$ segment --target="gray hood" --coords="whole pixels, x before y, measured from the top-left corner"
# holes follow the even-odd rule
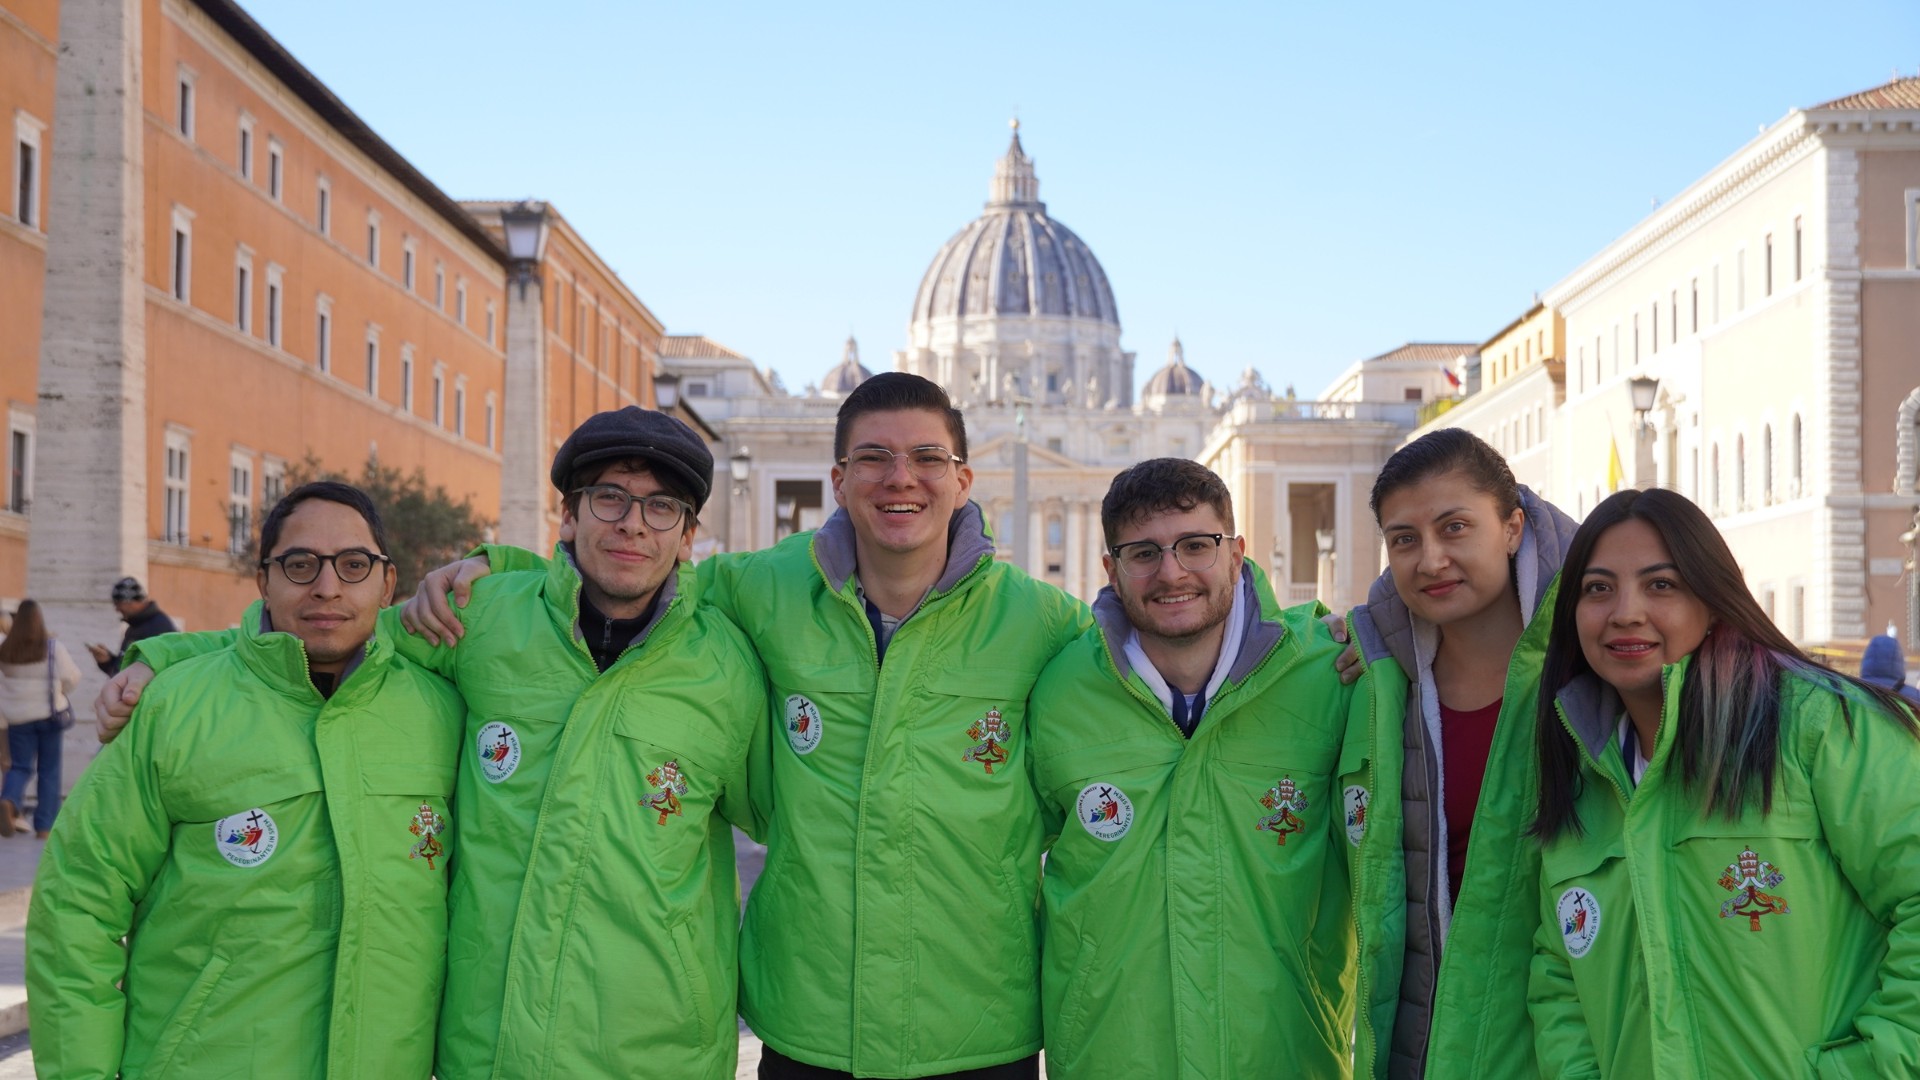
[[[932,594],[941,594],[951,590],[984,559],[992,559],[995,548],[979,506],[971,500],[954,512],[948,527],[948,555],[945,569],[933,587]],[[832,592],[840,592],[857,570],[855,534],[846,510],[836,510],[814,534],[812,545],[814,556]]]
[[[1262,617],[1260,594],[1250,565],[1243,560],[1238,587],[1240,591],[1244,615],[1240,649],[1229,669],[1227,682],[1238,685],[1285,637],[1285,626],[1279,619],[1267,620]],[[1115,591],[1110,585],[1101,589],[1092,606],[1094,618],[1101,631],[1108,653],[1124,682],[1132,673],[1124,645],[1133,628]]]

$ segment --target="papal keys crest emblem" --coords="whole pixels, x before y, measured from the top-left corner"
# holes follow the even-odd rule
[[[998,708],[990,708],[982,717],[974,721],[966,732],[966,737],[976,742],[962,754],[961,762],[978,762],[982,764],[986,774],[991,775],[996,764],[1003,764],[1009,759],[1005,744],[1011,734]]]
[[[640,806],[659,815],[657,825],[665,826],[669,816],[680,816],[683,812],[680,797],[686,795],[689,789],[687,781],[681,772],[676,760],[671,760],[646,774],[645,781],[658,790],[638,801]]]
[[[1279,846],[1285,846],[1288,835],[1300,830],[1305,822],[1298,816],[1309,808],[1309,801],[1298,789],[1291,777],[1286,777],[1260,797],[1259,804],[1271,813],[1256,824],[1257,830],[1275,831]]]
[[[417,838],[409,853],[409,859],[424,858],[429,870],[435,869],[434,860],[444,854],[444,847],[437,837],[445,829],[445,818],[433,810],[429,803],[423,802],[409,824],[409,832]]]
[[[1746,847],[1723,872],[1718,881],[1720,887],[1736,894],[1721,905],[1720,917],[1744,916],[1748,918],[1750,931],[1757,932],[1762,929],[1761,918],[1767,915],[1791,913],[1785,898],[1763,891],[1779,886],[1784,880],[1784,874],[1769,862],[1763,860],[1751,847]]]

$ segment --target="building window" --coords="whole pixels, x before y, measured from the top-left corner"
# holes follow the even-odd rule
[[[1802,278],[1803,252],[1803,232],[1802,217],[1796,216],[1793,222],[1793,245],[1792,249],[1793,267],[1793,280],[1798,283]]]
[[[1711,449],[1709,467],[1709,480],[1710,490],[1709,507],[1712,514],[1717,516],[1721,513],[1720,484],[1720,455],[1717,443]]]
[[[323,175],[316,179],[316,228],[323,237],[330,235],[331,215],[331,189],[330,180]]]
[[[1650,328],[1651,332],[1649,336],[1650,354],[1657,355],[1659,339],[1659,312],[1657,299],[1650,304]]]
[[[1632,336],[1633,345],[1632,358],[1632,364],[1637,367],[1640,362],[1640,346],[1641,342],[1640,321],[1638,314],[1633,315]]]
[[[236,258],[236,289],[235,326],[243,332],[250,331],[252,326],[251,313],[252,258],[250,251],[243,246]]]
[[[268,190],[271,198],[277,202],[281,201],[283,192],[284,148],[277,138],[270,137],[268,152]]]
[[[1743,248],[1736,252],[1736,312],[1743,311],[1745,304],[1745,249]]]
[[[171,292],[174,299],[182,303],[191,302],[191,226],[194,213],[176,205],[172,212],[172,238],[170,258]]]
[[[1803,494],[1803,429],[1801,417],[1796,414],[1792,419],[1789,453],[1789,480],[1788,493],[1789,497],[1798,497]]]
[[[485,337],[490,346],[495,345],[496,329],[496,310],[494,301],[490,299],[485,304]]]
[[[379,265],[380,219],[377,211],[369,211],[367,223],[366,256],[368,264],[377,269]]]
[[[283,460],[269,456],[263,461],[261,481],[261,508],[271,511],[286,493],[286,464]]]
[[[403,241],[402,272],[402,284],[409,292],[413,291],[415,284],[415,274],[416,252],[414,240],[410,237],[405,237]]]
[[[463,281],[456,280],[455,293],[455,319],[464,327],[467,322],[467,290]]]
[[[415,404],[414,385],[414,353],[411,345],[403,345],[401,357],[401,402],[403,410],[409,414],[413,413]]]
[[[1741,511],[1748,509],[1748,502],[1746,480],[1746,461],[1744,449],[1744,435],[1736,436],[1734,463],[1734,493],[1735,499],[1734,510]]]
[[[1678,335],[1678,326],[1677,289],[1670,291],[1669,321],[1670,333],[1670,343],[1677,343]]]
[[[1407,387],[1403,389],[1403,400],[1409,402],[1419,402],[1423,400],[1423,389],[1419,387]]]
[[[254,175],[253,164],[253,151],[254,119],[243,112],[239,120],[238,133],[237,158],[238,169],[241,179],[251,181]]]
[[[466,433],[466,381],[464,376],[456,377],[454,391],[453,418],[455,434],[465,437]]]
[[[1690,281],[1690,334],[1697,334],[1699,330],[1699,318],[1700,314],[1699,293],[1699,284],[1697,276]]]
[[[1764,237],[1764,289],[1763,296],[1770,297],[1773,292],[1773,240],[1770,233]]]
[[[494,394],[489,390],[484,402],[484,441],[488,450],[495,450],[496,442],[495,430],[496,418],[496,403]]]
[[[178,70],[177,85],[177,131],[188,140],[194,139],[195,125],[195,75],[183,66]]]
[[[229,529],[228,552],[236,555],[244,553],[250,543],[252,526],[253,462],[251,454],[236,449],[230,457],[230,480],[228,514]]]
[[[323,294],[316,299],[316,334],[315,357],[317,370],[323,374],[331,371],[331,299]]]
[[[1906,203],[1906,267],[1910,269],[1920,269],[1920,188],[1910,188],[1905,191]]]
[[[29,513],[31,504],[32,464],[34,441],[33,415],[10,410],[9,417],[6,503],[4,508],[11,513],[23,515]]]
[[[1763,425],[1760,450],[1761,494],[1763,504],[1770,505],[1775,501],[1773,477],[1773,452],[1771,424]]]
[[[162,542],[185,547],[190,541],[188,517],[190,489],[189,485],[190,439],[184,432],[169,429],[165,436],[164,499]]]
[[[445,427],[445,403],[444,399],[445,383],[445,369],[443,364],[435,363],[432,379],[432,397],[431,401],[432,421],[436,426]]]
[[[434,305],[437,310],[445,311],[445,273],[443,264],[436,260],[434,275]]]
[[[284,268],[269,263],[266,279],[266,305],[265,309],[266,325],[266,338],[269,345],[275,348],[282,347],[283,282]]]
[[[379,369],[379,344],[377,330],[369,329],[365,350],[365,390],[370,396],[378,397]]]
[[[1794,583],[1789,588],[1790,602],[1789,637],[1797,642],[1804,640],[1806,633],[1806,590],[1804,584]]]
[[[43,158],[42,149],[45,124],[21,111],[16,116],[16,157],[14,175],[16,181],[13,204],[14,217],[21,225],[31,228],[42,228],[40,171]]]

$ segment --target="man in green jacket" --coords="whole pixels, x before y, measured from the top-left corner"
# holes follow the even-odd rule
[[[81,779],[50,840],[35,886],[25,942],[37,1070],[42,1077],[228,1076],[424,1078],[430,1074],[447,939],[447,862],[456,847],[447,812],[463,706],[449,685],[401,658],[374,625],[396,582],[379,516],[363,492],[326,481],[287,494],[263,522],[257,578],[262,600],[249,610],[237,641],[167,672],[147,693],[132,735],[105,749]]]
[[[661,413],[632,407],[591,417],[561,445],[550,475],[563,500],[561,543],[540,571],[497,575],[474,589],[460,648],[398,634],[401,651],[453,679],[471,709],[459,770],[458,820],[464,843],[451,890],[447,990],[441,1016],[436,1074],[444,1080],[611,1075],[721,1080],[734,1075],[738,895],[730,822],[759,834],[747,796],[749,758],[766,750],[764,670],[737,628],[715,609],[696,602],[690,555],[699,510],[711,492],[712,454],[691,428]],[[138,657],[153,660],[173,637],[141,644]]]
[[[1039,805],[1027,773],[1027,697],[1042,666],[1088,625],[1085,606],[997,559],[979,508],[968,501],[972,480],[962,416],[936,384],[908,373],[883,373],[857,386],[838,412],[832,478],[838,511],[816,532],[793,536],[768,550],[710,558],[700,565],[701,596],[735,618],[765,662],[770,683],[763,723],[772,733],[771,785],[756,784],[755,801],[772,803],[766,868],[752,891],[741,936],[741,1012],[765,1044],[760,1077],[1036,1077],[1041,1040],[1036,912],[1041,846]],[[461,588],[451,572],[427,581],[408,609],[430,633],[453,634],[445,591]],[[525,555],[493,548],[504,565],[524,565]]]
[[[1109,584],[1093,605],[1096,625],[1048,665],[1033,693],[1032,767],[1053,842],[1045,867],[1042,986],[1049,1074],[1056,1078],[1138,1076],[1227,1080],[1257,1076],[1348,1077],[1351,1070],[1355,966],[1347,857],[1348,831],[1337,777],[1361,746],[1345,746],[1351,693],[1334,672],[1335,645],[1315,603],[1281,611],[1235,530],[1229,492],[1216,474],[1188,459],[1146,460],[1116,476],[1101,508]]]

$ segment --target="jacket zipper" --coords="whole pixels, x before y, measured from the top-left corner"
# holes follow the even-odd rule
[[[1357,972],[1357,1024],[1368,1032],[1369,1044],[1361,1080],[1372,1080],[1379,1056],[1378,1048],[1380,1033],[1373,1030],[1365,932],[1360,918],[1362,873],[1353,872],[1350,878],[1350,908],[1356,936]],[[1376,784],[1375,769],[1374,723],[1377,695],[1373,680],[1367,679],[1367,756],[1364,774],[1366,790],[1371,802]],[[1368,865],[1368,834],[1364,831],[1353,864],[1354,872]],[[1351,611],[1346,619],[1347,639],[1358,647]]]

